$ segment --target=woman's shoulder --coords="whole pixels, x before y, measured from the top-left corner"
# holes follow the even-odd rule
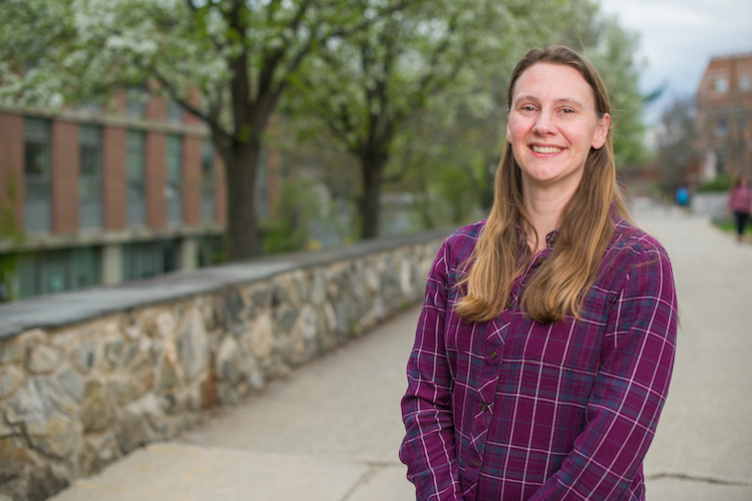
[[[650,256],[657,257],[658,255],[668,257],[666,250],[657,238],[625,218],[614,217],[614,234],[608,248],[607,253],[613,253],[618,254],[625,258],[627,254],[634,257],[643,256]]]
[[[486,219],[464,226],[454,231],[444,242],[445,252],[449,255],[462,261],[470,256],[474,250],[477,242],[486,224]]]

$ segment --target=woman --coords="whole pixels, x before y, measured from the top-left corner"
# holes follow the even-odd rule
[[[737,241],[742,243],[747,221],[752,210],[752,191],[746,178],[743,177],[734,183],[728,194],[727,205],[728,210],[734,215],[736,224]]]
[[[488,219],[456,231],[440,248],[427,282],[425,300],[408,366],[408,388],[401,404],[406,434],[399,452],[420,500],[504,501],[509,500],[645,500],[642,462],[653,435],[666,396],[674,358],[678,312],[669,257],[657,241],[628,222],[626,206],[616,187],[608,99],[600,76],[576,52],[561,46],[531,50],[516,66],[509,85],[507,143],[495,180],[495,200]]]

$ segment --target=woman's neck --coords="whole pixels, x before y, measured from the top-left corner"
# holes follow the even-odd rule
[[[565,207],[573,193],[551,193],[550,191],[532,190],[525,190],[525,206],[532,228],[526,228],[528,235],[528,243],[531,249],[535,253],[541,251],[546,247],[546,236],[551,232],[559,228],[561,215]],[[536,246],[535,233],[538,237]]]

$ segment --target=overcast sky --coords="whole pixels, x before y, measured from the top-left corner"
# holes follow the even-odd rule
[[[658,114],[658,109],[673,98],[694,95],[707,65],[711,57],[752,52],[752,0],[600,0],[604,12],[617,15],[620,25],[629,31],[638,33],[640,37],[640,57],[645,60],[640,85],[643,92],[649,92],[665,84],[667,88],[662,99],[647,114],[648,121],[654,121]]]

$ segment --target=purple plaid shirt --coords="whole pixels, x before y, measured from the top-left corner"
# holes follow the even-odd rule
[[[408,388],[401,405],[406,431],[399,457],[408,467],[408,479],[415,484],[418,500],[504,501],[645,500],[642,462],[652,440],[667,393],[674,359],[677,324],[677,307],[672,270],[667,254],[656,240],[622,219],[615,219],[615,233],[602,260],[595,283],[586,293],[580,320],[567,319],[551,325],[535,322],[519,309],[520,291],[550,252],[556,233],[547,236],[548,248],[538,253],[513,287],[509,307],[491,322],[469,324],[454,313],[453,306],[461,295],[455,286],[461,264],[470,256],[485,222],[464,227],[446,240],[439,251],[427,281],[425,299],[407,369]]]

